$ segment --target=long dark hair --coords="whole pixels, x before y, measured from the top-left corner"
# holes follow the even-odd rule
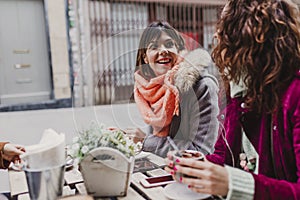
[[[184,49],[185,49],[185,44],[183,39],[179,33],[179,32],[166,22],[162,21],[151,22],[143,32],[140,39],[136,60],[136,66],[135,71],[140,70],[141,75],[148,80],[156,76],[155,75],[155,74],[148,64],[145,63],[144,58],[145,53],[146,55],[147,48],[150,43],[151,42],[158,39],[161,35],[163,31],[164,32],[168,35],[175,41],[177,49],[180,51]]]
[[[288,0],[231,0],[226,4],[221,17],[217,25],[217,31],[218,43],[212,53],[212,57],[225,79],[237,83],[241,80],[247,86],[246,102],[249,107],[259,113],[263,112],[272,113],[280,104],[280,99],[281,93],[289,84],[300,67],[300,14],[297,5]]]

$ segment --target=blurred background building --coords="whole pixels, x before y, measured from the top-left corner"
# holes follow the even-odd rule
[[[32,110],[37,109],[69,107],[73,106],[78,107],[105,104],[129,102],[132,94],[136,52],[141,32],[151,21],[162,20],[167,21],[183,34],[189,50],[202,47],[210,51],[212,47],[213,35],[215,31],[215,25],[221,8],[225,1],[221,0],[162,0],[158,1],[144,0],[70,0],[66,1],[56,0],[0,0],[0,111]]]
[[[49,108],[66,107],[70,107],[72,94],[72,84],[71,77],[72,77],[70,61],[71,53],[69,43],[68,25],[66,8],[67,2],[59,0],[42,1],[44,0],[0,0],[0,111],[6,111],[25,110]]]

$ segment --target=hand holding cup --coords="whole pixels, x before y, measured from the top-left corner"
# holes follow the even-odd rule
[[[175,171],[174,176],[175,180],[181,182],[183,176],[184,177],[192,177],[178,172],[176,172],[176,165],[178,165],[178,157],[175,155],[182,155],[179,157],[183,158],[192,159],[200,161],[204,161],[205,156],[204,155],[204,154],[198,151],[192,150],[181,150],[180,153],[175,153],[172,160],[173,160],[173,170]]]

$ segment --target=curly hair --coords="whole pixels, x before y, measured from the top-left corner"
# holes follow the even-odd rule
[[[276,110],[280,103],[281,92],[287,87],[299,69],[300,63],[300,15],[298,7],[290,0],[232,0],[227,2],[224,8],[220,19],[217,24],[217,33],[218,43],[215,47],[212,53],[212,57],[225,81],[232,81],[236,83],[242,80],[247,88],[247,91],[245,103],[253,110],[259,113],[264,112],[270,113]]]
[[[181,51],[185,49],[185,44],[184,40],[178,31],[175,29],[168,23],[164,21],[156,21],[151,23],[145,28],[145,29],[142,34],[140,39],[136,60],[136,66],[135,71],[140,70],[142,74],[146,79],[150,79],[154,77],[155,77],[155,75],[153,71],[149,66],[149,65],[145,63],[144,58],[144,56],[147,50],[149,43],[156,40],[161,36],[162,32],[164,32],[172,38],[173,38],[176,44],[177,50]]]

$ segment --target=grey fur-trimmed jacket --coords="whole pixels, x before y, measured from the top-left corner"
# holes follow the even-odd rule
[[[190,52],[184,57],[184,61],[179,64],[179,69],[176,74],[174,83],[180,92],[180,112],[179,116],[174,116],[171,123],[169,135],[180,149],[184,149],[197,150],[205,154],[211,154],[214,150],[214,145],[218,136],[218,123],[217,116],[219,112],[218,103],[218,83],[216,78],[207,72],[207,67],[211,66],[212,61],[208,52],[202,49],[197,49]],[[168,142],[166,137],[160,137],[152,135],[152,128],[150,127],[143,145],[143,151],[148,151],[156,154],[162,157],[166,157],[167,152],[173,150]]]

